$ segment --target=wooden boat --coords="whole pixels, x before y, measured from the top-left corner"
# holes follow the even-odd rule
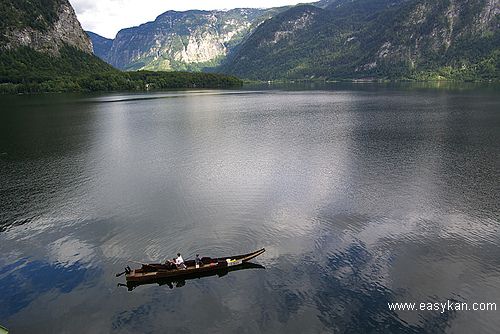
[[[127,268],[125,272],[127,282],[141,283],[155,281],[161,279],[166,279],[187,277],[198,274],[221,270],[230,267],[241,265],[265,252],[264,248],[251,253],[240,255],[217,258],[203,257],[201,260],[201,264],[197,268],[194,260],[185,261],[186,269],[180,269],[177,268],[171,269],[169,265],[157,263],[146,264],[142,264],[142,267],[138,269],[131,269]]]
[[[265,269],[265,267],[251,262],[245,262],[240,265],[227,267],[225,267],[220,269],[209,271],[194,273],[189,275],[185,275],[180,277],[162,278],[152,280],[137,282],[131,281],[127,281],[126,284],[119,283],[118,286],[128,287],[126,288],[131,291],[140,286],[145,285],[153,284],[157,284],[161,286],[167,285],[170,289],[184,287],[187,281],[192,280],[213,276],[217,276],[221,278],[232,272],[243,270],[254,269]]]

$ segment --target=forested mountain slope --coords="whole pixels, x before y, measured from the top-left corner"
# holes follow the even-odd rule
[[[387,78],[485,80],[499,78],[499,54],[500,50],[499,27],[499,0],[412,0],[404,1],[336,0],[323,9],[309,5],[297,6],[281,13],[260,25],[250,37],[246,39],[224,63],[218,70],[246,78],[263,80],[317,78],[333,79],[337,78]]]

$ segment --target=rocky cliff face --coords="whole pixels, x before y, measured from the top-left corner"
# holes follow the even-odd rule
[[[19,47],[25,46],[38,51],[49,53],[54,55],[58,55],[61,48],[68,45],[86,53],[91,54],[93,50],[91,40],[83,30],[77,18],[73,9],[67,0],[37,1],[27,1],[7,0],[2,3],[3,11],[2,16],[5,15],[7,19],[0,28],[2,43],[1,48],[8,50],[13,50]]]
[[[113,41],[112,45],[107,54],[99,56],[117,68],[129,70],[145,69],[150,70],[197,70],[207,66],[216,66],[223,57],[261,22],[272,14],[274,10],[246,9],[235,9],[228,11],[202,11],[194,10],[183,12],[169,11],[159,16],[155,21],[144,24],[140,26],[121,30]]]

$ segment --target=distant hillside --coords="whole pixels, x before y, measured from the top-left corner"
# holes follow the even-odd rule
[[[93,53],[98,57],[105,61],[107,61],[107,57],[113,43],[113,40],[111,39],[106,38],[94,33],[89,31],[85,31],[90,38],[92,42],[93,48]]]
[[[120,30],[108,49],[109,43],[103,44],[103,37],[93,33],[89,34],[95,44],[100,45],[95,50],[95,54],[119,69],[128,70],[144,69],[149,70],[199,70],[205,67],[213,67],[219,64],[232,48],[239,43],[260,23],[271,16],[276,12],[283,9],[276,8],[267,10],[257,9],[235,9],[227,11],[209,11],[193,10],[181,12],[173,11],[166,12],[157,17],[155,21],[146,23],[139,26]]]
[[[382,0],[378,1],[364,0],[336,0],[329,3],[324,9],[309,5],[296,6],[275,16],[262,24],[228,57],[219,70],[246,78],[263,80],[317,78],[333,79],[344,78],[402,78],[417,79],[498,80],[500,44],[499,33],[499,0]]]

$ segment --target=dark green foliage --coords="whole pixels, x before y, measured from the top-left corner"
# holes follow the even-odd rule
[[[60,56],[55,56],[45,53],[37,52],[30,48],[26,47],[22,47],[15,50],[5,50],[0,52],[0,83],[11,82],[9,83],[41,82],[51,80],[58,76],[70,77],[79,76],[83,74],[95,72],[111,72],[116,71],[113,67],[93,56],[78,50],[72,47],[67,46],[60,49]]]
[[[14,51],[0,51],[0,93],[25,93],[48,92],[90,91],[135,90],[202,87],[211,88],[240,86],[242,81],[234,77],[216,74],[179,72],[122,72],[115,69],[94,56],[85,53],[71,47],[67,46],[60,50],[60,56],[55,56],[33,50],[26,47],[20,48]]]
[[[213,88],[236,87],[242,85],[242,81],[234,76],[229,76],[221,74],[211,73],[181,72],[163,72],[142,71],[128,72],[121,74],[125,75],[135,82],[139,82],[144,85],[138,89],[143,89],[147,83],[149,89],[182,88]]]

